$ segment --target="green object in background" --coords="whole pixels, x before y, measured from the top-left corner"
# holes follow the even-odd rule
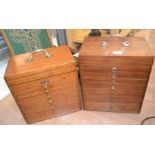
[[[20,54],[33,51],[38,49],[42,49],[51,47],[50,41],[46,30],[42,29],[10,29],[5,29],[4,31],[7,38],[10,43],[15,54]]]

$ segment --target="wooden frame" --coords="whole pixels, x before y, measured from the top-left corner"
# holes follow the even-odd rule
[[[6,44],[8,47],[11,54],[11,55],[15,55],[15,53],[6,35],[4,30],[2,28],[0,31],[4,39]],[[46,29],[46,31],[49,41],[51,45],[51,47],[55,46],[53,44],[52,38],[51,40],[50,34],[51,34],[49,30]]]
[[[11,45],[4,31],[5,30],[0,30],[1,33],[4,39],[6,44],[8,47],[11,54],[11,55],[15,55],[15,54]]]
[[[48,37],[52,48],[54,46],[53,42],[51,38],[51,34],[49,30],[46,30]]]

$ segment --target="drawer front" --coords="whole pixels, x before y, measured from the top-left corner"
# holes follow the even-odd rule
[[[82,76],[86,76],[84,75],[91,76],[98,76],[103,78],[107,78],[112,76],[112,69],[113,67],[117,68],[116,77],[119,78],[125,78],[144,79],[148,79],[150,74],[153,62],[153,57],[119,57],[115,56],[117,57],[93,57],[95,58],[89,57],[81,57],[80,60],[80,68]]]
[[[153,57],[122,57],[118,56],[114,57],[86,57],[82,56],[84,57],[80,57],[80,66],[81,76],[82,88],[84,103],[84,108],[88,110],[98,110],[113,111],[128,112],[126,111],[133,112],[139,112],[142,104],[145,93],[153,62]]]
[[[123,79],[116,79],[114,93],[112,93],[112,85],[110,77],[107,81],[105,80],[95,80],[92,76],[89,80],[83,79],[82,81],[82,85],[84,104],[84,109],[89,110],[102,110],[109,111],[128,112],[139,112],[143,101],[147,84],[147,80],[143,80]]]
[[[86,101],[86,104],[84,104],[84,109],[94,111],[100,111],[115,112],[128,112],[135,113],[139,113],[141,109],[142,103],[125,103],[127,104],[121,103],[117,103],[117,104],[110,102],[105,102],[104,104],[100,102],[89,102],[89,105]]]
[[[113,96],[122,95],[134,95],[135,97],[135,94],[142,96],[146,89],[147,84],[148,80],[144,79],[140,80],[128,79],[123,79],[117,78],[115,81],[114,89],[114,93]],[[92,96],[93,94],[110,95],[111,97],[112,93],[112,88],[113,84],[112,83],[112,79],[110,78],[106,80],[105,79],[101,80],[96,79],[93,77],[89,78],[85,78],[83,77],[82,83],[84,92],[87,94],[90,94]]]
[[[76,72],[71,72],[63,75],[55,76],[29,82],[17,85],[15,85],[10,88],[13,93],[14,96],[27,121],[30,123],[46,119],[60,115],[71,112],[80,110],[80,104],[79,87],[77,81],[77,79]],[[46,89],[41,82],[45,80],[49,81],[48,82],[48,94]],[[48,95],[49,95],[52,101],[50,104],[49,99]],[[53,107],[50,106],[52,105]]]

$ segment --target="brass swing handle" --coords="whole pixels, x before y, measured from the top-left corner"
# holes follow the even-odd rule
[[[45,80],[41,81],[42,88],[43,87],[45,90],[46,96],[47,94],[49,104],[50,104],[51,109],[54,109],[54,107],[52,103],[52,98],[50,94],[49,95],[48,85],[49,81],[48,80]]]
[[[49,53],[48,52],[46,49],[40,49],[30,52],[29,58],[26,59],[26,62],[29,63],[33,61],[33,53],[44,52],[46,57],[49,58],[53,57],[53,55]]]

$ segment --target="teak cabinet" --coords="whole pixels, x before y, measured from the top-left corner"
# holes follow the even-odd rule
[[[27,122],[31,123],[35,122],[61,115],[80,110],[81,109],[80,98],[80,93],[77,74],[76,71],[76,65],[74,60],[68,47],[66,46],[61,46],[57,48],[49,48],[45,50],[50,54],[52,54],[52,58],[46,58],[43,52],[38,53],[33,53],[33,58],[32,62],[26,62],[26,60],[29,56],[29,54],[24,54],[12,56],[10,60],[4,77],[14,98],[22,113]]]
[[[113,111],[120,112],[130,112],[139,113],[142,105],[145,93],[151,70],[154,58],[146,42],[143,38],[134,38],[128,39],[129,44],[128,48],[122,45],[123,39],[116,37],[107,38],[107,39],[99,37],[89,37],[84,40],[79,56],[80,70],[82,87],[83,105],[85,110]],[[109,43],[105,46],[102,46],[104,42]]]

